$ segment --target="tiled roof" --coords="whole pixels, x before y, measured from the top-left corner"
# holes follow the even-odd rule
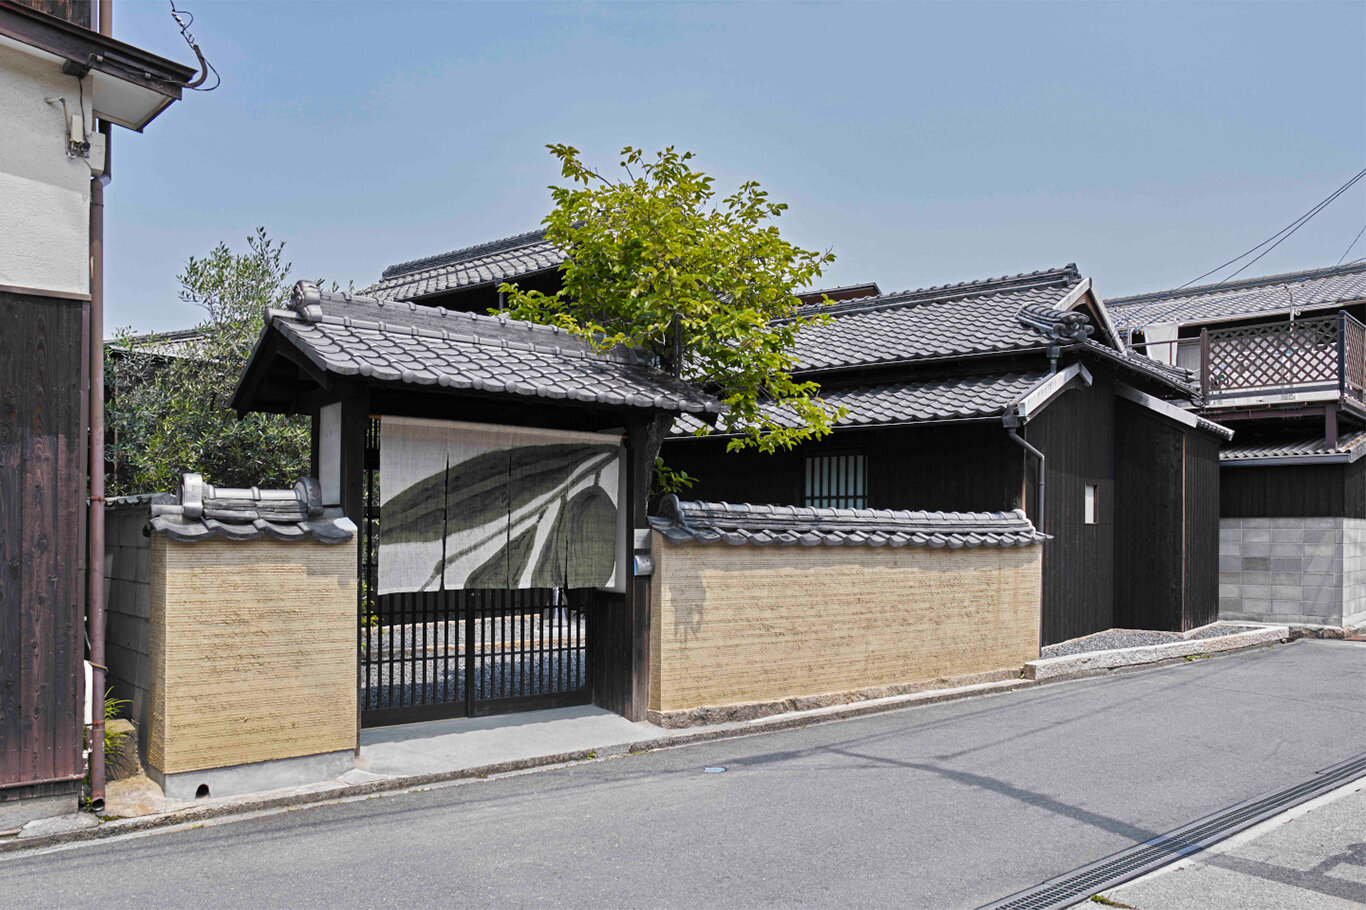
[[[1198,286],[1175,291],[1158,292],[1108,300],[1107,304],[1116,323],[1123,329],[1140,329],[1145,325],[1174,322],[1184,324],[1223,320],[1268,313],[1287,312],[1295,307],[1305,310],[1332,307],[1366,299],[1366,262],[1344,266],[1266,276],[1221,284]]]
[[[164,358],[197,358],[206,332],[198,328],[185,329],[125,336],[106,339],[105,344],[115,352],[144,354]]]
[[[542,229],[523,234],[391,266],[385,269],[379,282],[366,289],[365,293],[397,300],[414,300],[427,296],[492,283],[499,283],[557,267],[565,259],[560,250],[547,240]]]
[[[200,474],[185,474],[178,495],[170,502],[152,502],[149,531],[179,542],[191,543],[212,539],[242,541],[266,538],[283,541],[314,541],[331,544],[349,542],[354,536],[357,526],[338,508],[323,508],[317,479],[301,478],[291,490],[276,490],[216,488],[204,482]]]
[[[650,517],[650,526],[670,542],[726,543],[731,545],[944,547],[957,548],[1027,546],[1049,539],[1037,531],[1022,511],[996,512],[940,512],[863,509],[835,509],[705,502],[681,502],[672,494],[661,499],[658,516]]]
[[[1337,446],[1329,446],[1325,437],[1320,435],[1281,437],[1271,440],[1255,439],[1223,447],[1220,453],[1220,462],[1240,463],[1266,459],[1328,459],[1352,462],[1366,454],[1366,429],[1339,437]]]
[[[418,385],[690,413],[721,413],[722,404],[680,380],[638,362],[628,351],[596,352],[582,340],[556,328],[503,318],[346,294],[323,292],[310,282],[298,282],[291,299],[292,312],[272,311],[269,324],[325,372]]]
[[[835,424],[839,429],[901,423],[923,423],[999,416],[1048,377],[1048,372],[1033,371],[896,382],[891,384],[826,389],[820,397],[829,404],[847,409],[848,413]],[[690,433],[703,425],[695,418],[685,415],[674,424],[675,436]],[[796,421],[783,410],[773,409],[771,413],[780,424],[795,425]]]
[[[959,355],[1002,352],[1043,347],[1050,342],[1047,325],[1059,321],[1065,315],[1056,307],[1083,279],[1073,264],[1063,268],[838,302],[828,306],[810,305],[799,308],[802,314],[822,313],[833,317],[827,325],[804,328],[798,336],[796,351],[799,371],[813,371]]]

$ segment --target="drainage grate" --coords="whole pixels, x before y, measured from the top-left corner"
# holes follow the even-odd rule
[[[981,908],[985,910],[1049,910],[1071,906],[1099,892],[1126,882],[1197,852],[1280,813],[1366,775],[1366,753],[1317,772],[1315,776],[1299,784],[1241,803],[1155,838]]]

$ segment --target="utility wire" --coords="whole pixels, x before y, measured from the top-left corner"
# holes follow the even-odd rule
[[[1358,233],[1347,249],[1334,266],[1341,265],[1342,262],[1355,246],[1362,236],[1366,231],[1366,224],[1364,224],[1362,228]]]
[[[1236,257],[1165,293],[1144,307],[1139,317],[1146,316],[1147,310],[1187,288],[1258,251],[1263,251],[1234,272],[1209,287],[1210,292],[1226,284],[1287,239],[1325,208],[1366,176],[1366,168],[1363,168],[1336,190],[1305,213],[1260,243]],[[1143,325],[1151,325],[1172,312],[1177,307],[1171,307],[1144,321]]]
[[[222,79],[215,67],[206,60],[189,28],[195,20],[194,15],[188,11],[177,9],[173,0],[169,0],[173,18],[179,27],[182,36],[195,54],[201,66],[200,75],[192,82],[185,84],[184,88],[204,92],[213,91],[221,85]],[[206,87],[202,87],[211,72],[215,80],[213,85]]]

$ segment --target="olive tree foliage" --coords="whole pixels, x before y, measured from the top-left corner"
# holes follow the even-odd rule
[[[833,254],[803,250],[783,239],[775,222],[788,206],[772,201],[756,181],[743,182],[732,194],[718,199],[713,178],[692,167],[693,154],[668,148],[650,157],[630,146],[620,152],[619,174],[608,176],[586,164],[576,148],[558,144],[548,146],[568,185],[551,187],[554,208],[544,221],[548,238],[566,253],[560,291],[550,295],[504,284],[511,316],[561,327],[604,350],[620,345],[635,350],[668,373],[694,383],[724,401],[726,409],[714,428],[702,427],[697,434],[728,433],[728,451],[751,448],[768,453],[828,434],[841,413],[820,399],[817,384],[794,379],[796,333],[825,317],[799,313],[795,289],[810,285],[833,259]],[[666,468],[657,456],[671,422],[661,417],[650,428],[647,443],[656,465],[656,490],[689,486],[692,479]]]
[[[191,257],[179,277],[181,299],[201,306],[205,315],[189,340],[141,336],[136,339],[124,328],[106,348],[106,425],[111,432],[105,455],[114,468],[108,479],[110,495],[176,490],[183,472],[201,472],[210,483],[238,487],[287,487],[309,470],[310,430],[308,418],[251,413],[239,418],[227,405],[262,327],[266,308],[286,306],[291,288],[290,264],[283,260],[283,243],[274,242],[261,227],[246,240],[246,249],[238,253],[221,243],[203,258]]]

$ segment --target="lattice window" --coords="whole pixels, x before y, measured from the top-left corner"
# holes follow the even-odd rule
[[[806,457],[805,462],[804,505],[809,507],[828,508],[867,508],[867,481],[866,456],[862,454],[840,454]]]

